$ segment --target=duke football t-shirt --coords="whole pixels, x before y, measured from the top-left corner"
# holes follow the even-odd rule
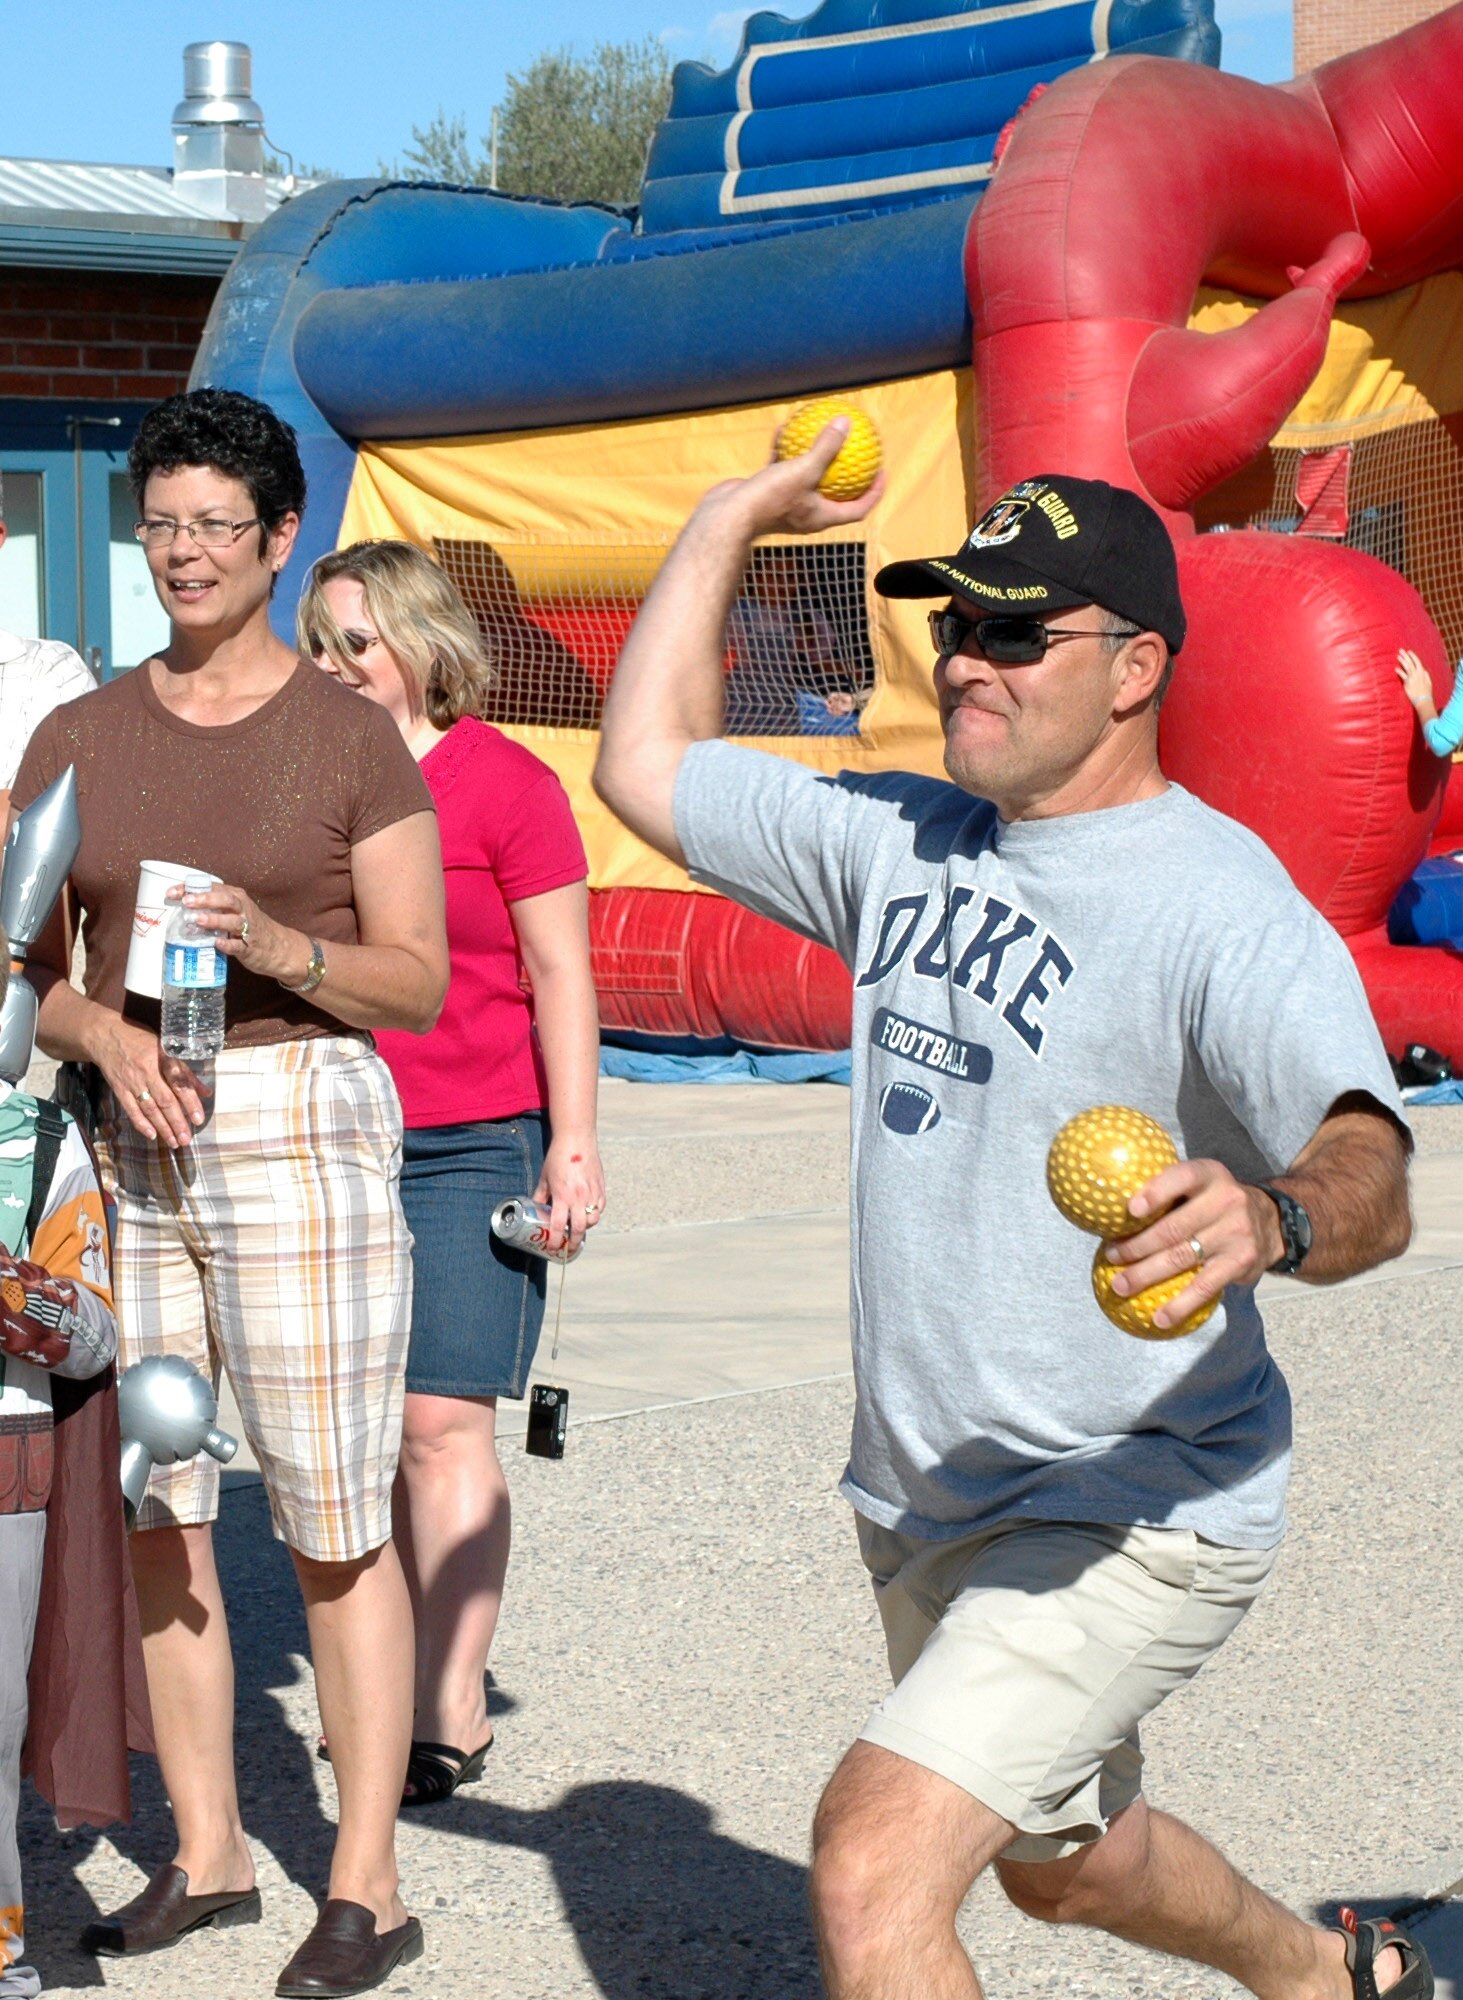
[[[1356,971],[1345,947],[1257,838],[1174,784],[1157,797],[1104,811],[1004,824],[992,806],[945,782],[904,774],[825,778],[783,759],[715,741],[686,753],[675,796],[676,831],[696,878],[839,952],[854,976],[851,1320],[858,1404],[844,1494],[875,1523],[933,1540],[1015,1518],[1182,1527],[1225,1545],[1269,1547],[1282,1537],[1291,1430],[1288,1390],[1268,1351],[1253,1289],[1232,1286],[1205,1327],[1172,1341],[1134,1339],[1102,1315],[1089,1282],[1096,1242],[1062,1217],[1046,1192],[1045,1159],[1052,1137],[1072,1115],[1103,1102],[1137,1107],[1171,1131],[1185,1156],[1218,1158],[1243,1180],[1262,1179],[1288,1168],[1341,1095],[1362,1090],[1401,1120],[1401,1104]]]

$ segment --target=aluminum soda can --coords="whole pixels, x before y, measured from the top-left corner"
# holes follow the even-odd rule
[[[503,1242],[528,1254],[566,1263],[577,1257],[583,1247],[582,1243],[572,1251],[565,1249],[551,1250],[547,1247],[551,1233],[552,1209],[525,1196],[506,1199],[498,1204],[491,1216],[491,1230]]]

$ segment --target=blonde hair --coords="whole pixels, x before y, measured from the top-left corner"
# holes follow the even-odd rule
[[[323,652],[347,675],[353,671],[353,656],[324,596],[324,585],[343,577],[360,583],[375,629],[417,691],[430,721],[439,728],[448,727],[465,715],[480,715],[496,677],[483,636],[453,583],[422,549],[403,540],[364,540],[317,560],[297,610],[297,645],[309,659]]]

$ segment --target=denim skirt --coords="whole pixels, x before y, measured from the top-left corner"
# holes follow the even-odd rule
[[[524,1397],[543,1319],[547,1274],[546,1261],[502,1244],[490,1230],[491,1211],[504,1198],[530,1196],[539,1179],[547,1138],[545,1114],[533,1110],[504,1119],[406,1130],[399,1195],[413,1239],[413,1305],[406,1379],[408,1393],[469,1397]]]

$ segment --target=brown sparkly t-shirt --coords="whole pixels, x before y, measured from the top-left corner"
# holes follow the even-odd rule
[[[389,713],[303,662],[277,694],[239,722],[204,727],[175,716],[157,696],[146,665],[50,713],[32,736],[13,789],[12,805],[26,806],[71,763],[76,766],[82,843],[71,881],[83,911],[87,996],[155,1030],[159,1004],[128,992],[123,984],[141,860],[154,858],[202,869],[246,890],[269,916],[326,944],[358,941],[351,874],[351,847],[405,817],[434,809],[428,787]],[[238,1047],[344,1032],[338,1019],[231,961],[226,991],[227,1046]]]

